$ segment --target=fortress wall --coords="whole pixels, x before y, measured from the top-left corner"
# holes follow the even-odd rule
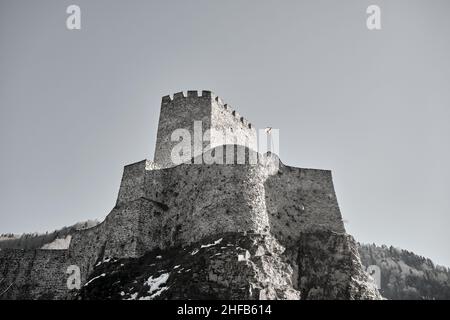
[[[80,269],[81,283],[84,284],[95,264],[107,257],[135,257],[143,253],[137,251],[138,236],[140,236],[138,228],[141,216],[148,212],[142,205],[149,201],[142,198],[113,209],[104,222],[92,228],[78,231],[73,234],[69,250],[24,250],[6,249],[0,251],[0,280],[4,279],[0,284],[0,293],[12,283],[13,284],[5,296],[0,297],[0,299],[59,299],[67,297],[69,293],[66,284],[68,276],[66,272],[68,265],[77,265]]]
[[[0,280],[3,279],[0,284],[0,292],[4,292],[0,299],[65,299],[69,293],[66,284],[68,276],[66,273],[67,267],[70,265],[67,250],[28,250],[7,249],[0,251]]]
[[[302,169],[285,166],[280,163],[279,169],[274,169],[273,158],[264,165],[204,165],[186,164],[162,170],[147,171],[145,181],[145,198],[153,202],[141,211],[139,229],[141,245],[139,251],[156,247],[165,248],[176,245],[191,243],[209,235],[221,232],[249,231],[264,232],[271,230],[278,238],[288,240],[297,239],[299,231],[321,226],[333,231],[341,233],[345,231],[333,186],[331,172],[326,170]]]
[[[159,202],[164,203],[168,195],[165,191],[164,182],[166,179],[167,172],[172,169],[166,169],[164,170],[151,170],[144,173],[145,175],[143,187],[144,191],[144,197],[151,200]]]
[[[159,199],[162,194],[162,178],[165,170],[154,170],[146,171],[146,160],[125,166],[116,206],[101,224],[89,229],[77,231],[72,237],[69,252],[71,260],[80,267],[82,284],[97,262],[109,257],[134,257],[140,255],[146,246],[153,247],[156,245],[148,240],[149,236],[147,230],[156,230],[160,222],[148,218],[151,213],[148,203],[151,199]],[[147,191],[149,199],[145,199],[145,191]],[[146,223],[146,230],[141,226]]]
[[[35,254],[35,250],[29,250],[29,251],[13,249],[5,249],[0,251],[0,276],[3,280],[0,285],[0,290],[3,292],[7,290],[0,298],[1,299],[30,299],[30,293],[26,289],[33,284],[29,284],[30,274],[32,267]]]
[[[138,232],[140,216],[143,214],[142,209],[142,202],[145,201],[142,197],[141,199],[134,200],[113,209],[111,213],[107,217],[105,221],[105,231],[106,241],[103,256],[104,258],[113,257],[135,257],[138,255],[136,250],[139,234]]]
[[[82,285],[96,264],[107,257],[137,257],[152,249],[184,245],[224,232],[238,232],[247,231],[259,233],[270,232],[285,245],[299,238],[302,231],[312,229],[318,226],[341,233],[345,232],[335,195],[330,171],[294,168],[281,165],[277,170],[270,162],[265,165],[204,165],[186,164],[162,170],[142,171],[144,161],[125,168],[118,204],[101,224],[89,229],[78,231],[73,235],[69,250],[8,250],[0,251],[0,272],[5,281],[15,284],[4,298],[65,298],[70,294],[66,288],[66,270],[68,265],[74,264],[80,267]]]
[[[138,223],[136,253],[139,256],[144,254],[152,249],[159,248],[166,248],[170,242],[171,237],[170,226],[174,227],[175,223],[162,223],[170,217],[167,214],[168,207],[160,203],[150,200],[146,198],[142,198],[140,202],[140,213]],[[165,219],[161,218],[166,215]]]
[[[36,250],[36,256],[34,261],[32,270],[30,274],[31,278],[31,282],[36,284],[36,287],[31,289],[31,295],[35,297],[39,297],[43,299],[54,299],[63,298],[67,296],[69,292],[67,285],[67,279],[69,275],[66,273],[67,267],[71,264],[68,258],[67,250]]]
[[[63,299],[69,297],[70,293],[66,284],[69,275],[66,273],[68,265],[75,265],[80,268],[81,284],[85,283],[86,279],[93,268],[94,264],[104,255],[106,241],[114,229],[119,233],[123,234],[122,227],[115,218],[112,220],[116,220],[108,225],[104,222],[92,228],[78,231],[74,233],[68,250],[24,250],[8,249],[0,251],[0,280],[4,279],[0,284],[0,292],[7,288],[7,285],[13,283],[13,285],[1,299]],[[109,228],[111,232],[106,232]]]
[[[265,184],[266,192],[266,201],[270,222],[271,230],[279,239],[283,239],[287,241],[298,238],[300,231],[307,230],[313,227],[320,226],[339,233],[344,233],[345,229],[343,224],[341,215],[335,194],[332,180],[331,171],[310,169],[295,168],[281,165],[278,172],[274,175],[269,176]]]
[[[172,147],[179,142],[171,142],[171,136],[174,130],[183,128],[189,131],[191,135],[191,143],[194,144],[194,121],[202,121],[202,133],[211,127],[211,112],[212,94],[208,91],[204,91],[200,94],[195,91],[188,91],[186,95],[182,92],[174,94],[173,99],[169,95],[162,98],[154,158],[154,162],[164,167],[171,167],[174,165],[171,160]],[[191,154],[192,158],[198,154]]]
[[[160,237],[159,245],[165,247],[173,245],[186,244],[197,241],[206,236],[222,232],[247,231],[263,232],[268,229],[268,220],[265,214],[264,191],[264,176],[260,166],[242,165],[195,165],[187,164],[164,170],[164,174],[159,176],[164,189],[160,199],[166,211],[160,209],[152,211],[152,217],[146,220],[146,226],[142,229],[153,229]],[[151,185],[146,183],[146,193],[149,200],[153,193]],[[147,174],[154,178],[154,173],[148,170]],[[153,243],[159,242],[153,239]],[[149,239],[146,243],[152,243]]]
[[[105,220],[102,223],[92,228],[78,231],[73,235],[69,248],[69,256],[72,262],[80,268],[82,284],[84,282],[101,256],[103,257],[107,237]]]
[[[163,186],[162,183],[164,180],[163,176],[166,174],[167,170],[153,169],[147,169],[149,165],[153,165],[153,163],[147,160],[143,160],[126,166],[125,165],[116,205],[120,206],[131,201],[144,197],[157,201],[162,201]]]
[[[143,161],[129,166],[125,169],[117,205],[102,224],[94,228],[80,232],[73,238],[70,251],[84,268],[83,273],[87,275],[100,257],[129,257],[138,256],[153,248],[164,248],[192,243],[204,237],[223,232],[252,231],[262,233],[270,231],[281,240],[297,239],[300,231],[321,225],[336,232],[345,232],[335,195],[330,171],[294,168],[280,164],[279,170],[274,167],[271,159],[264,165],[239,164],[235,165],[205,165],[185,164],[161,170],[145,170]]]
[[[222,102],[220,98],[216,97],[214,98],[212,104],[212,113],[211,117],[212,129],[217,130],[219,134],[226,133],[226,142],[222,136],[216,137],[213,135],[211,139],[211,146],[213,147],[224,144],[229,144],[246,145],[253,150],[257,150],[257,135],[256,130],[252,124],[238,113],[237,111],[233,110],[231,106]],[[233,140],[227,140],[231,138]]]
[[[73,235],[69,251],[71,259],[80,269],[83,283],[96,264],[106,258],[113,258],[136,257],[144,252],[139,253],[137,248],[140,236],[139,228],[141,216],[148,214],[143,203],[149,201],[143,198],[139,198],[122,204],[115,207],[102,223],[92,228],[78,231]]]
[[[117,201],[117,205],[136,199],[144,195],[144,182],[146,170],[147,160],[143,160],[126,166],[124,168],[121,182]]]

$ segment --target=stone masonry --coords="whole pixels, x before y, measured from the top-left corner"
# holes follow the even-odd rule
[[[108,259],[138,258],[153,250],[168,250],[186,247],[221,234],[254,234],[265,239],[272,239],[292,256],[287,263],[293,279],[286,280],[284,272],[283,281],[291,284],[290,293],[308,287],[307,297],[312,298],[326,298],[324,289],[310,289],[314,284],[323,283],[327,278],[322,279],[316,274],[310,280],[306,275],[304,262],[300,254],[312,250],[302,239],[311,239],[310,231],[319,228],[327,231],[319,236],[328,246],[330,242],[327,236],[340,239],[339,245],[348,252],[355,252],[352,241],[346,233],[334,190],[331,172],[327,170],[307,169],[286,166],[273,154],[259,154],[256,150],[256,130],[250,123],[210,91],[188,91],[187,94],[179,93],[162,98],[154,161],[145,160],[125,166],[116,204],[105,220],[95,227],[74,233],[68,250],[0,250],[0,275],[10,286],[0,299],[69,299],[77,294],[77,290],[69,291],[66,286],[66,270],[69,265],[76,265],[80,267],[82,286],[90,278],[97,264]],[[201,121],[204,141],[199,140],[203,148],[196,150],[194,146],[196,137],[192,140],[192,159],[176,166],[171,159],[171,153],[174,146],[171,136],[175,129],[184,128],[194,136],[194,121]],[[216,132],[227,131],[233,142],[225,146],[227,150],[242,151],[245,155],[244,163],[222,164],[198,164],[207,151],[215,153],[225,145]],[[339,270],[359,271],[360,261],[356,251],[349,266],[340,260]],[[299,298],[301,294],[278,294],[265,298]],[[252,156],[260,160],[256,164],[249,161]],[[303,278],[298,281],[299,269]],[[374,293],[359,296],[378,296]],[[332,264],[334,259],[324,260]],[[333,251],[328,247],[324,252]]]

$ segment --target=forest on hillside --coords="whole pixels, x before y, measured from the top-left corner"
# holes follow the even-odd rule
[[[90,228],[98,224],[99,222],[95,220],[89,220],[77,223],[71,226],[61,228],[52,232],[47,232],[42,234],[36,233],[26,233],[19,235],[9,233],[0,235],[0,249],[38,249],[47,244],[51,243],[57,239],[63,239],[72,234],[76,231]]]
[[[381,283],[380,293],[387,299],[400,300],[405,300],[409,299],[418,300],[446,300],[450,299],[450,269],[446,267],[435,265],[430,259],[417,255],[412,252],[394,247],[380,246],[373,244],[360,244],[359,249],[362,264],[366,267],[373,265],[380,267]]]

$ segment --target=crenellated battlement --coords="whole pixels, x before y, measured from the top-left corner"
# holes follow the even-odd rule
[[[215,100],[219,106],[225,110],[238,122],[251,129],[252,128],[252,124],[235,109],[229,104],[225,102],[219,97],[214,95],[215,96]]]
[[[242,116],[234,109],[227,103],[223,102],[223,101],[220,97],[216,96],[215,95],[215,100],[218,105],[229,113],[236,121],[240,123],[244,126],[250,129],[252,128],[252,124],[247,119]]]
[[[242,116],[228,104],[224,102],[221,98],[212,92],[207,90],[197,91],[199,90],[189,90],[185,92],[184,91],[178,92],[171,95],[167,95],[162,97],[162,105],[170,104],[176,102],[183,102],[188,99],[209,99],[213,100],[214,99],[218,106],[229,112],[231,116],[235,118],[236,121],[241,123],[245,126],[251,129],[253,125],[246,118]]]
[[[208,139],[211,143],[211,148],[223,143],[217,133],[225,133],[233,140],[230,142],[238,145],[247,145],[256,150],[256,130],[249,121],[213,92],[205,90],[201,91],[191,90],[184,92],[178,92],[171,95],[166,95],[162,99],[155,155],[154,159],[155,165],[162,168],[169,167],[174,165],[171,160],[171,152],[174,146],[177,142],[172,141],[171,136],[178,129],[184,129],[190,132],[192,141],[197,138],[194,135],[194,123],[201,121],[203,133],[210,129],[214,131]],[[194,152],[193,156],[199,155]]]
[[[200,91],[194,90],[189,90],[186,92],[183,91],[175,93],[172,95],[167,95],[162,97],[162,104],[173,103],[171,102],[178,101],[184,99],[194,99],[201,98],[206,99],[210,99],[215,95],[210,91],[205,90],[198,92]]]

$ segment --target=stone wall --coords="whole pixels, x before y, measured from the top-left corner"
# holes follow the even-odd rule
[[[209,91],[202,91],[200,96],[197,91],[188,91],[186,95],[182,92],[173,94],[173,98],[166,96],[162,98],[157,137],[154,159],[154,163],[161,168],[166,168],[175,166],[171,158],[172,150],[180,141],[171,141],[171,136],[174,131],[178,129],[185,129],[190,133],[191,153],[187,160],[197,157],[207,150],[223,144],[233,144],[246,146],[257,151],[257,137],[255,128],[243,117],[236,111],[231,108],[228,104],[224,104],[220,98]],[[196,121],[201,121],[201,126],[194,129]]]
[[[162,98],[157,137],[154,158],[154,162],[164,167],[170,167],[174,165],[171,159],[171,154],[173,147],[179,142],[171,142],[171,134],[177,129],[184,129],[188,130],[192,139],[190,143],[194,144],[194,139],[197,139],[196,143],[200,143],[202,147],[202,136],[194,136],[194,121],[202,121],[202,133],[211,128],[211,112],[212,94],[208,91],[203,91],[201,95],[198,95],[197,91],[189,91],[185,97],[182,91],[173,95],[173,100],[169,95]],[[197,150],[195,154],[191,154],[191,158],[203,152]]]
[[[280,164],[279,170],[274,174],[268,176],[264,184],[266,193],[265,200],[270,223],[270,229],[280,241],[286,244],[298,239],[299,232],[321,226],[338,233],[345,233],[345,229],[335,193],[332,178],[331,171],[325,170],[307,169],[290,167]]]
[[[145,239],[141,239],[147,236],[142,225],[143,222],[147,228],[151,220],[147,219],[151,214],[151,209],[152,201],[144,198],[139,198],[128,202],[118,204],[111,212],[102,223],[93,228],[76,232],[73,236],[69,249],[69,256],[72,262],[80,267],[82,281],[83,283],[96,264],[108,258],[119,257],[135,257],[144,254],[143,243],[147,243]]]
[[[211,146],[214,147],[220,145],[231,144],[244,146],[257,151],[257,136],[255,127],[228,104],[225,104],[219,97],[215,97],[212,101],[212,110],[211,119],[212,128],[218,135],[211,137]],[[223,133],[225,133],[225,139],[223,139]]]
[[[143,197],[145,193],[144,188],[144,183],[147,161],[148,160],[143,160],[138,162],[125,166],[123,170],[123,173],[116,205],[120,205],[129,201]]]
[[[169,245],[186,244],[197,241],[203,237],[221,232],[252,230],[256,232],[263,232],[268,230],[268,224],[265,207],[262,167],[246,165],[181,165],[173,168],[164,170],[164,174],[157,177],[162,178],[163,191],[158,201],[166,205],[167,209],[158,219],[164,236],[169,238],[161,242]],[[153,189],[151,183],[147,192],[148,199],[153,195]],[[147,173],[154,178],[154,172]]]
[[[118,201],[120,205],[143,198],[151,202],[146,209],[139,210],[139,240],[147,249],[162,248],[177,245],[185,245],[219,232],[233,232],[250,231],[260,233],[272,232],[281,242],[288,243],[297,239],[300,231],[318,226],[322,226],[337,233],[344,233],[345,229],[335,194],[330,170],[320,170],[295,168],[283,165],[275,155],[267,161],[254,165],[248,163],[229,165],[203,165],[185,164],[160,170],[145,170],[144,162],[139,162],[125,169]]]
[[[0,299],[64,299],[70,294],[66,284],[68,275],[66,273],[67,268],[70,264],[67,250],[28,250],[6,249],[0,252],[0,292],[2,293]]]

